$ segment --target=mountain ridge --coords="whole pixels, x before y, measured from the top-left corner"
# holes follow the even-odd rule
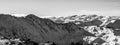
[[[73,23],[68,23],[62,24],[58,23],[58,24],[54,22],[49,19],[44,18],[40,18],[32,14],[29,15],[25,17],[17,17],[8,15],[0,14],[0,22],[1,26],[0,27],[3,28],[0,34],[7,38],[11,39],[11,38],[15,39],[13,38],[20,38],[22,40],[27,42],[26,40],[34,41],[35,42],[40,43],[44,42],[42,43],[49,41],[57,43],[63,45],[69,44],[71,41],[70,42],[71,38],[73,39],[76,37],[72,37],[72,35],[74,36],[76,35],[76,36],[81,38],[82,40],[81,34],[82,36],[83,32],[85,36],[85,32],[87,32],[86,35],[90,35],[90,33],[89,33],[83,29],[81,28],[77,25]],[[78,33],[77,35],[76,33],[76,32]],[[80,34],[79,37],[78,35],[79,34]],[[70,39],[68,38],[71,37]],[[69,36],[70,34],[71,36]],[[65,43],[66,42],[68,43]]]
[[[86,16],[86,19],[84,16],[86,15],[80,16],[78,16],[76,15],[65,18],[66,19],[72,19],[67,22],[68,23],[64,23],[65,20],[62,20],[63,22],[58,22],[49,18],[41,18],[33,14],[30,14],[24,17],[18,17],[12,16],[9,14],[0,14],[0,36],[2,36],[7,39],[14,39],[18,38],[22,41],[24,41],[23,44],[24,45],[36,45],[34,44],[38,45],[42,43],[46,43],[51,42],[55,43],[57,45],[69,45],[73,44],[75,45],[79,44],[84,45],[93,45],[93,43],[86,43],[88,42],[83,40],[89,40],[91,38],[95,38],[95,39],[99,37],[100,36],[95,36],[97,35],[101,35],[100,31],[107,31],[107,30],[109,31],[113,30],[117,36],[118,34],[119,36],[119,26],[116,24],[119,24],[119,19],[115,17],[115,18],[111,16],[112,17],[108,16],[100,16],[94,15],[90,16]],[[84,17],[83,19],[87,20],[85,21],[80,21],[76,19],[83,17]],[[97,30],[97,32],[95,32],[96,33],[99,33],[95,35],[94,34],[94,32],[92,32],[90,32],[94,30]],[[105,41],[104,39],[100,39],[104,37],[100,37],[101,38],[97,40],[101,40]],[[64,17],[61,17],[61,19],[64,19]],[[114,33],[108,32],[109,33],[113,34]],[[70,18],[74,17],[73,19]],[[73,20],[75,21],[70,21]],[[77,25],[76,23],[77,20]],[[105,32],[101,32],[103,33]],[[82,44],[81,42],[82,40]],[[113,21],[114,20],[116,21]],[[115,30],[116,29],[118,30]]]

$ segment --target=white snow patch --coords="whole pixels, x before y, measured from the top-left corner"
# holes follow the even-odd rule
[[[20,17],[24,17],[28,15],[29,14],[10,14],[13,16]]]

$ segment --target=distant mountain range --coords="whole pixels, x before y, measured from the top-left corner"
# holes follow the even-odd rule
[[[20,39],[20,41],[24,41],[18,45],[37,45],[48,44],[46,43],[53,45],[92,45],[97,44],[101,45],[106,43],[107,44],[109,42],[114,43],[109,40],[109,37],[111,37],[107,35],[112,35],[113,38],[114,36],[114,38],[119,40],[120,38],[118,38],[120,34],[119,35],[120,29],[119,31],[120,27],[119,26],[120,20],[118,16],[106,16],[90,15],[82,15],[80,16],[76,15],[65,17],[53,17],[45,18],[41,18],[33,14],[30,14],[24,17],[16,17],[9,14],[0,14],[0,36],[3,37],[8,40],[13,39]],[[115,42],[115,44],[120,44],[119,42]],[[106,35],[108,38],[103,39]]]

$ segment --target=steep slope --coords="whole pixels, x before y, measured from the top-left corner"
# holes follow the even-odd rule
[[[40,18],[32,14],[29,15],[25,17],[17,17],[11,16],[7,14],[0,14],[0,35],[6,38],[7,39],[14,39],[18,38],[22,41],[24,41],[23,45],[24,44],[29,45],[33,45],[41,43],[50,42],[54,42],[59,45],[70,45],[72,41],[73,42],[75,43],[76,42],[82,41],[83,37],[88,36],[94,36],[94,35],[86,31],[82,28],[81,29],[80,25],[77,25],[73,23],[63,23],[65,24],[61,23],[56,23],[52,21],[49,19],[44,18]]]

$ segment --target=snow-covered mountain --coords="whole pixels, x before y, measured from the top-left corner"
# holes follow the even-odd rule
[[[102,19],[100,18],[104,16],[92,15],[72,15],[74,16],[62,17],[50,17],[49,19],[53,20],[54,22],[63,23],[75,22],[76,20],[76,22],[79,21],[86,22],[91,21],[95,19]],[[58,22],[58,21],[62,21],[63,22]]]
[[[115,20],[120,20],[120,16],[105,16],[91,15],[79,15],[81,16],[77,15],[73,15],[73,16],[64,17],[60,17],[58,18],[54,17],[50,18],[52,20],[57,23],[67,23],[72,22],[78,25],[85,23],[85,22],[89,22],[94,20],[98,20],[102,22],[99,26],[100,27],[93,25],[83,27],[84,29],[92,34],[93,34],[97,37],[91,36],[87,36],[84,38],[82,39],[88,42],[89,43],[91,43],[95,41],[95,40],[99,41],[96,39],[100,39],[104,41],[104,43],[100,43],[96,42],[92,45],[98,45],[96,44],[105,45],[117,45],[115,44],[120,45],[120,36],[116,35],[118,36],[115,35],[114,30],[114,29],[109,28],[111,29],[107,28],[106,27],[106,26],[112,23],[115,23],[117,21]],[[96,22],[91,22],[94,23]],[[83,23],[81,23],[82,21]],[[118,28],[117,30],[119,30]]]

